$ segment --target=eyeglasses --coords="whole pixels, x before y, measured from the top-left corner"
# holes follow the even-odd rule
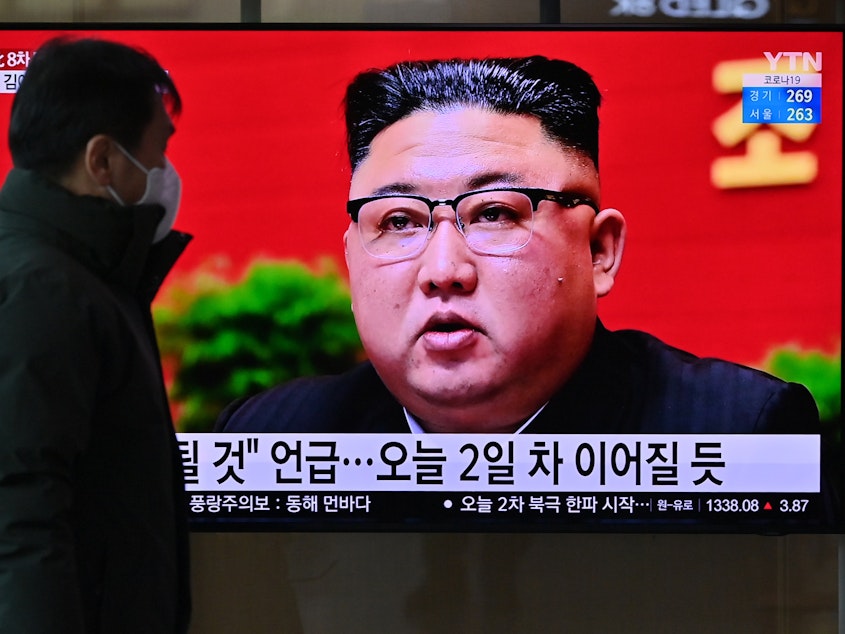
[[[479,254],[502,255],[517,251],[528,243],[533,233],[534,215],[542,201],[552,202],[569,209],[585,204],[598,213],[598,207],[592,199],[577,194],[533,188],[504,188],[466,192],[450,200],[432,200],[422,196],[392,194],[349,200],[346,208],[353,221],[357,223],[363,247],[368,254],[381,259],[400,259],[412,257],[422,250],[436,227],[433,214],[436,207],[443,205],[449,206],[455,211],[455,225],[465,238],[470,249]]]

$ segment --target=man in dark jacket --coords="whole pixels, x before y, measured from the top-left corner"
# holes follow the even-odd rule
[[[181,111],[181,99],[169,75],[148,54],[118,44],[93,40],[53,40],[36,53],[12,106],[9,143],[14,165],[0,193],[0,633],[186,632],[189,613],[187,536],[182,475],[150,313],[150,303],[164,277],[190,238],[171,230],[181,191],[180,179],[164,155],[174,127],[170,116]]]

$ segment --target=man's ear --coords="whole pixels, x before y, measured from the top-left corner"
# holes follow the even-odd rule
[[[347,270],[349,267],[349,247],[348,245],[349,235],[353,228],[354,223],[350,223],[343,235],[344,256],[347,267]]]
[[[112,170],[111,159],[114,148],[114,142],[109,136],[102,134],[98,134],[91,138],[86,145],[83,158],[83,164],[86,172],[93,182],[100,187],[106,187],[112,183]]]
[[[593,267],[594,283],[597,297],[602,297],[608,294],[613,286],[615,278],[620,268],[626,234],[626,223],[624,217],[618,210],[610,208],[601,211],[594,219],[591,235],[591,248]]]
[[[94,136],[88,141],[67,172],[58,179],[58,184],[76,195],[89,195],[103,197],[107,196],[105,187],[112,184],[112,156],[114,149],[113,141],[107,135],[99,134]]]
[[[349,268],[350,262],[349,259],[349,247],[348,242],[350,233],[355,230],[354,225],[356,223],[350,222],[350,223],[343,235],[344,256],[348,272]],[[350,302],[350,306],[353,316],[355,311],[354,306],[354,302]]]

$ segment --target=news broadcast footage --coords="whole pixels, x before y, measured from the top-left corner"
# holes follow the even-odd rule
[[[185,104],[166,153],[183,180],[183,196],[175,228],[195,236],[155,299],[154,316],[183,461],[192,523],[196,530],[453,530],[825,532],[841,530],[841,394],[843,105],[843,34],[841,30],[688,30],[525,28],[404,28],[257,25],[253,28],[164,26],[160,28],[0,29],[0,125],[6,130],[13,96],[38,45],[56,35],[110,39],[146,49],[168,70]],[[351,174],[342,102],[348,84],[362,71],[411,60],[522,57],[535,55],[571,61],[591,74],[602,96],[599,118],[601,207],[620,210],[627,224],[624,257],[611,292],[598,300],[598,318],[609,331],[636,329],[699,357],[725,359],[807,387],[819,411],[820,426],[809,433],[607,433],[561,427],[553,433],[370,434],[215,430],[220,413],[230,404],[301,376],[336,375],[367,360],[354,320],[344,245]],[[0,172],[13,168],[6,147],[0,153]]]

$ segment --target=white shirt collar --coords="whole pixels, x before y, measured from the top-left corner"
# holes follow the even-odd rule
[[[417,420],[407,409],[403,407],[403,411],[408,425],[412,434],[423,434],[427,433],[421,426]],[[542,406],[513,433],[516,434],[522,433],[540,413],[544,409],[547,403]]]

